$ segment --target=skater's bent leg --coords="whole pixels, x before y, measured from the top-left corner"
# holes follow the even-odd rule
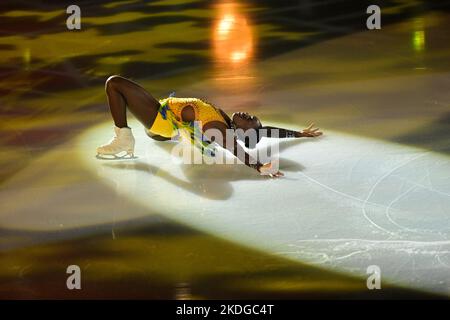
[[[106,82],[105,87],[111,112],[115,125],[120,128],[126,127],[128,126],[126,113],[127,107],[134,116],[148,129],[150,129],[157,115],[160,104],[154,97],[138,84],[120,76],[110,76]]]
[[[121,93],[117,90],[114,84],[114,75],[106,81],[105,85],[105,89],[107,96],[109,106],[112,117],[116,126],[120,128],[127,127],[126,104],[124,99]]]

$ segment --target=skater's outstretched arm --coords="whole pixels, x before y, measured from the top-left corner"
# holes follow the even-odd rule
[[[307,128],[302,130],[303,131],[297,131],[281,128],[269,126],[264,126],[260,128],[262,129],[266,129],[267,131],[266,137],[285,138],[290,138],[311,137],[315,137],[319,136],[323,134],[319,129],[320,128],[314,128],[314,123],[311,123]]]

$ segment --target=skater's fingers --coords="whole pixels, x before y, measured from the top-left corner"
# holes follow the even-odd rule
[[[270,169],[272,167],[272,163],[268,162],[270,163],[262,164],[264,165],[260,168],[266,169]]]
[[[279,171],[273,174],[271,174],[271,176],[272,178],[276,178],[284,176],[285,175],[281,172]]]

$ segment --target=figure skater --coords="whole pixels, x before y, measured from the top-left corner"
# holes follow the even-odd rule
[[[111,113],[115,126],[115,135],[110,142],[97,148],[97,157],[114,156],[123,153],[133,157],[135,141],[127,122],[127,108],[144,126],[149,137],[159,141],[171,140],[181,128],[190,133],[191,141],[195,143],[194,139],[198,136],[194,128],[201,131],[200,137],[205,134],[200,143],[207,148],[211,141],[230,151],[249,167],[257,170],[260,174],[278,177],[284,175],[279,171],[273,168],[271,163],[261,163],[246,152],[242,146],[238,144],[238,140],[244,141],[246,148],[254,148],[262,136],[284,138],[316,137],[322,135],[318,128],[313,128],[313,123],[300,132],[276,127],[263,126],[258,118],[245,112],[236,112],[230,117],[222,110],[200,99],[194,98],[180,98],[170,97],[159,101],[138,84],[121,76],[113,75],[106,80],[105,88]],[[222,134],[222,139],[208,136],[208,129],[218,129]],[[234,134],[230,142],[225,131],[231,130],[245,134]],[[248,139],[246,133],[250,130],[256,133],[256,139]],[[200,127],[192,125],[196,122],[202,123]]]

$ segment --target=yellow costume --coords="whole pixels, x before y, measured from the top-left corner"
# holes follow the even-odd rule
[[[181,115],[184,108],[190,105],[193,109],[195,114],[195,121],[200,121],[202,126],[211,121],[218,121],[227,124],[219,110],[210,104],[196,98],[182,98],[170,97],[165,99],[160,100],[161,107],[153,124],[149,131],[154,134],[169,138],[177,134],[177,131],[183,123]]]

